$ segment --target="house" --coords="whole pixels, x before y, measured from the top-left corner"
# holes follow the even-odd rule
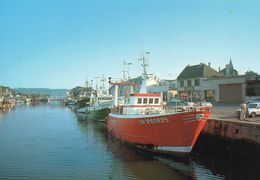
[[[246,93],[246,81],[245,76],[240,76],[236,75],[230,76],[225,76],[219,72],[210,67],[210,64],[206,65],[202,63],[198,65],[190,66],[186,66],[184,70],[180,74],[177,79],[178,90],[178,94],[180,98],[185,99],[191,101],[201,101],[203,100],[210,101],[234,103],[240,102],[245,99]]]
[[[184,68],[184,69],[177,78],[177,84],[178,94],[181,99],[184,99],[193,101],[195,100],[200,101],[207,98],[214,98],[214,94],[211,89],[205,89],[203,85],[203,83],[204,79],[211,78],[217,78],[221,76],[221,74],[212,68],[210,66],[203,63],[199,63],[201,64],[191,66],[189,65]]]
[[[234,69],[233,64],[231,58],[230,59],[229,64],[227,64],[225,68],[221,70],[220,71],[221,74],[226,77],[231,76],[237,76],[238,74],[237,70]]]

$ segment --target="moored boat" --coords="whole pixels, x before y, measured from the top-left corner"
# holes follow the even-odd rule
[[[113,96],[109,94],[107,90],[106,91],[105,86],[103,83],[103,85],[100,89],[96,84],[96,90],[92,90],[90,98],[90,100],[86,105],[86,107],[81,108],[76,111],[79,113],[86,113],[87,117],[87,119],[96,120],[104,120],[104,119],[110,112],[110,110],[113,104]],[[105,81],[104,76],[102,80],[103,82]]]
[[[109,113],[113,103],[113,96],[108,94],[103,94],[100,92],[95,95],[96,96],[91,97],[90,102],[90,104],[86,107],[86,111],[87,117],[88,119],[97,120],[104,120],[105,117],[108,116]]]
[[[143,149],[156,152],[160,152],[170,154],[186,154],[190,153],[198,137],[211,113],[209,109],[204,107],[195,107],[183,112],[177,112],[174,108],[170,108],[164,105],[162,95],[157,93],[148,93],[146,86],[147,72],[146,74],[147,58],[144,54],[142,58],[143,74],[143,79],[139,93],[135,93],[125,97],[123,103],[119,104],[118,99],[118,88],[123,84],[129,84],[130,86],[134,85],[130,83],[111,82],[111,84],[115,86],[115,90],[114,101],[115,99],[114,107],[106,120],[106,127],[109,133],[116,138],[124,142],[129,143]]]

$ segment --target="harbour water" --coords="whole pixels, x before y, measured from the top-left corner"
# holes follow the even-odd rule
[[[109,179],[260,179],[260,166],[259,162],[260,151],[258,147],[251,149],[244,153],[234,153],[229,151],[228,146],[221,148],[215,148],[213,143],[209,143],[207,139],[200,138],[189,158],[165,157],[157,156],[128,147],[112,138],[106,132],[104,123],[88,120],[83,116],[78,116],[70,109],[58,103],[45,103],[47,104],[29,105],[19,105],[14,110],[7,112],[0,112],[0,179]],[[215,140],[215,146],[223,146]]]

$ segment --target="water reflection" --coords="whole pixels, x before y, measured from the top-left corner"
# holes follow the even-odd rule
[[[178,172],[173,171],[169,168],[159,163],[155,160],[153,156],[145,156],[136,151],[135,149],[124,145],[120,143],[106,134],[106,130],[103,123],[87,120],[82,122],[82,119],[78,123],[80,129],[85,135],[87,137],[91,136],[95,142],[95,147],[103,146],[106,150],[112,157],[110,168],[110,175],[109,175],[111,179],[120,179],[120,177],[124,179],[126,178],[135,179],[173,179],[177,178],[179,179],[184,176],[178,174]],[[93,128],[95,130],[92,132]]]
[[[232,141],[224,140],[218,137],[214,137],[206,135],[204,135],[199,138],[192,155],[192,158],[195,163],[194,167],[201,169],[201,166],[206,167],[212,171],[206,174],[213,175],[223,177],[226,179],[244,179],[251,180],[260,179],[260,145],[253,144],[246,142],[241,141],[237,142],[238,141]]]

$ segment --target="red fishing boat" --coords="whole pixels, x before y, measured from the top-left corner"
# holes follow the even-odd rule
[[[129,143],[138,147],[156,152],[170,153],[179,154],[177,153],[185,154],[190,153],[198,137],[211,113],[209,108],[203,107],[192,107],[185,111],[177,111],[176,108],[170,108],[164,105],[162,99],[163,99],[161,94],[151,93],[147,93],[146,80],[148,76],[146,72],[147,62],[146,64],[147,58],[144,54],[142,58],[143,74],[143,79],[139,93],[131,94],[125,97],[125,99],[119,103],[118,98],[118,92],[119,86],[127,84],[131,86],[135,84],[127,83],[111,82],[115,87],[115,93],[114,98],[115,102],[114,107],[106,120],[106,126],[109,133],[116,138],[124,142]]]

